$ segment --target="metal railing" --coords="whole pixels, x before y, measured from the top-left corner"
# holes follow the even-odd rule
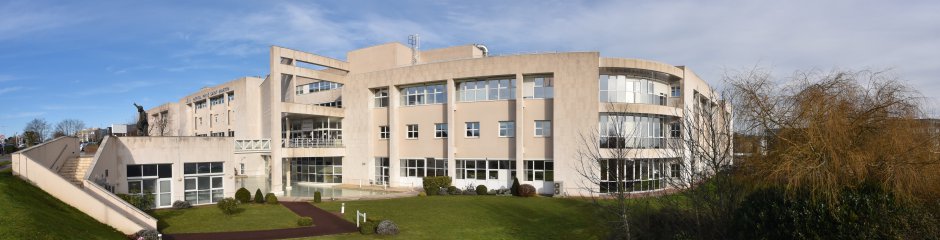
[[[336,139],[314,138],[293,138],[289,139],[282,139],[282,147],[287,148],[340,148],[344,147],[342,143],[342,139]]]
[[[271,139],[234,139],[235,152],[271,152]]]

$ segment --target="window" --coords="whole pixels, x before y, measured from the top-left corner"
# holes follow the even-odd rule
[[[446,84],[437,84],[433,85],[426,85],[406,87],[401,90],[402,94],[402,101],[405,106],[409,106],[433,104],[442,104],[446,103]]]
[[[408,124],[407,127],[407,139],[417,139],[418,137],[418,125],[416,124]]]
[[[479,122],[466,122],[466,133],[465,137],[479,137],[480,135],[480,126]]]
[[[215,137],[225,137],[226,132],[210,132],[210,136]]]
[[[484,80],[466,81],[459,83],[458,92],[459,101],[464,102],[469,102],[493,100],[500,100],[515,99],[515,93],[516,83],[515,79],[494,79],[490,80]]]
[[[212,98],[210,99],[211,105],[212,106],[214,106],[224,104],[224,98],[221,96],[217,96],[219,97]]]
[[[343,163],[343,157],[301,157],[299,158],[290,158],[292,171],[292,181],[303,182],[336,183],[342,183]]]
[[[599,122],[600,148],[662,148],[664,145],[664,127],[665,117],[658,115],[636,114],[608,113],[600,113]]]
[[[681,138],[681,124],[678,122],[674,122],[670,124],[670,137],[673,138]]]
[[[514,122],[512,121],[500,121],[499,124],[499,137],[514,137]]]
[[[307,86],[309,85],[300,85],[295,87],[295,94],[297,95],[301,95],[306,93],[307,91]]]
[[[676,86],[672,86],[671,89],[671,96],[674,97],[680,97],[681,95],[681,87]]]
[[[240,175],[244,175],[245,173],[245,163],[240,163]]]
[[[200,101],[195,104],[195,109],[201,109],[207,107],[207,102],[205,101]]]
[[[667,85],[657,81],[634,76],[620,75],[600,75],[599,80],[599,96],[601,102],[634,103],[652,104],[661,105],[666,105],[664,93],[657,92],[657,89],[665,89]]]
[[[513,160],[456,160],[456,179],[474,179],[478,180],[495,179],[501,179],[498,171],[502,171],[506,172],[506,178],[511,178],[515,176],[516,162]]]
[[[389,170],[390,165],[389,162],[389,158],[385,157],[375,157],[375,180],[378,184],[383,185],[387,185],[389,181],[389,175],[390,177]]]
[[[443,159],[427,158],[426,163],[427,168],[426,171],[426,176],[447,176],[448,167],[447,164],[447,160]]]
[[[172,171],[171,164],[146,164],[142,165],[126,165],[127,174],[127,178],[172,178]]]
[[[604,193],[621,191],[626,192],[638,192],[664,189],[667,185],[664,179],[667,177],[666,169],[667,164],[670,171],[669,175],[679,176],[678,164],[673,165],[677,159],[601,159],[600,162],[600,192]]]
[[[234,137],[235,133],[234,131],[230,130],[228,132],[228,137]]]
[[[389,103],[388,96],[388,89],[380,89],[374,91],[374,107],[387,107]]]
[[[675,162],[669,164],[670,168],[670,177],[676,178],[680,176],[681,173],[679,164]]]
[[[184,163],[184,200],[194,204],[203,204],[214,203],[224,197],[223,192],[223,162],[200,162],[198,163]]]
[[[387,126],[379,126],[379,138],[382,139],[388,139],[390,134],[389,133],[389,127]]]
[[[553,77],[535,77],[533,78],[528,78],[524,79],[524,98],[545,99],[549,99],[553,98]]]
[[[425,177],[425,159],[401,159],[401,165],[400,169],[402,177]]]
[[[536,120],[534,126],[535,124],[535,131],[534,135],[537,137],[550,137],[551,135],[551,121],[549,120]]]
[[[229,106],[233,100],[234,102],[234,92],[230,92],[229,94],[228,92],[228,98]]]
[[[525,177],[526,181],[553,181],[553,161],[535,160],[525,160]]]
[[[342,100],[336,100],[338,101],[334,101],[328,102],[315,104],[315,105],[320,106],[329,107],[342,108]]]
[[[448,137],[448,133],[447,124],[445,123],[439,123],[435,124],[435,138],[446,138]]]
[[[293,59],[282,57],[281,56],[281,60],[280,63],[282,64],[289,65],[293,65]]]

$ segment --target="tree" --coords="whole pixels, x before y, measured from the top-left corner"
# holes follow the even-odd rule
[[[165,111],[160,113],[152,115],[152,120],[148,122],[150,122],[148,131],[150,136],[169,136],[171,133],[170,125],[170,121],[168,117],[168,112]]]
[[[31,146],[35,143],[45,142],[45,137],[49,135],[50,125],[46,120],[40,118],[36,118],[27,123],[26,127],[24,129],[24,136],[27,131],[32,133],[26,136],[27,141],[27,145]]]
[[[65,119],[56,124],[54,133],[61,136],[78,136],[79,131],[80,131],[86,127],[83,121],[74,119]]]

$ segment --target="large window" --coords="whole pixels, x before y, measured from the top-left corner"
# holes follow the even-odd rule
[[[490,80],[466,81],[459,83],[458,90],[459,101],[464,102],[469,102],[495,100],[500,100],[515,99],[515,93],[516,83],[515,79],[493,79]]]
[[[681,138],[681,124],[678,122],[672,122],[674,123],[670,123],[670,137],[673,138]]]
[[[665,116],[656,115],[634,114],[611,113],[600,113],[599,126],[600,144],[602,148],[662,148],[664,145],[663,128]]]
[[[382,139],[388,139],[390,134],[389,131],[389,127],[387,126],[379,126],[379,138]]]
[[[211,106],[214,106],[224,104],[224,98],[222,96],[218,96],[218,97],[211,98],[210,101]]]
[[[669,185],[665,181],[667,176],[678,176],[679,169],[675,159],[604,159],[600,161],[601,180],[599,188],[601,192],[605,193],[610,192],[617,192],[619,189],[625,192],[629,192],[648,191],[662,189]]]
[[[385,157],[375,157],[375,178],[376,184],[387,185],[389,181],[389,158]]]
[[[545,99],[549,99],[553,98],[553,77],[543,77],[528,77],[524,79],[524,98]]]
[[[402,177],[414,177],[437,176],[447,176],[447,159],[440,159],[428,158],[426,159],[401,159],[400,172]]]
[[[235,97],[233,96],[235,96],[234,92],[229,92],[227,96],[227,98],[230,105],[233,100],[234,102]]]
[[[480,136],[480,126],[479,122],[466,122],[466,135],[464,136],[468,137],[475,138]]]
[[[651,80],[638,78],[633,76],[617,75],[600,75],[599,80],[599,94],[601,102],[630,103],[640,103],[647,104],[666,105],[666,101],[664,93],[667,85],[660,82]]]
[[[126,165],[127,174],[128,194],[141,196],[148,195],[153,197],[154,201],[153,207],[169,206],[171,198],[170,183],[172,180],[172,164],[145,164],[143,165]]]
[[[671,89],[671,97],[680,97],[681,95],[681,87],[676,86],[672,86]]]
[[[426,85],[406,87],[401,90],[402,94],[402,101],[405,106],[423,105],[432,104],[443,104],[447,102],[446,88],[446,84],[436,84],[434,85]]]
[[[435,138],[446,138],[448,137],[448,133],[447,124],[445,123],[436,123],[435,126]]]
[[[296,92],[298,95],[312,93],[316,92],[342,88],[344,84],[327,81],[320,81],[311,83],[310,84],[300,85],[296,87]]]
[[[224,170],[222,162],[202,162],[198,163],[184,163],[184,200],[194,204],[203,204],[214,203],[223,198],[223,178]]]
[[[201,102],[196,102],[195,104],[195,108],[196,110],[204,108],[208,107],[207,106],[207,102],[205,101],[199,101]]]
[[[526,181],[554,181],[554,174],[553,161],[537,160],[525,160],[525,177]]]
[[[417,124],[410,124],[406,125],[407,129],[407,139],[416,139],[420,136],[418,135],[419,131],[419,128]]]
[[[305,182],[332,183],[342,183],[343,157],[302,157],[300,158],[290,158],[293,177],[292,181]]]
[[[551,135],[551,121],[549,120],[536,120],[534,123],[534,136],[539,137],[550,137]]]
[[[499,173],[502,169],[506,174],[505,178],[510,178],[515,175],[516,163],[514,160],[456,160],[456,179],[474,179],[478,180],[495,179],[500,179]]]
[[[388,94],[388,89],[377,89],[379,90],[374,90],[374,107],[386,107],[389,105]]]
[[[499,137],[514,137],[515,133],[514,129],[515,129],[513,121],[500,121],[499,124]]]

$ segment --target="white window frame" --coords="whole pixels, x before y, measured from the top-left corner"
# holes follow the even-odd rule
[[[435,126],[435,138],[448,138],[448,128],[447,123],[436,123]]]
[[[418,124],[407,124],[406,127],[406,139],[418,139],[419,137],[419,128]]]
[[[390,131],[389,126],[385,125],[381,126],[379,126],[379,139],[389,139],[390,135]]]
[[[670,89],[670,96],[673,97],[681,97],[682,93],[681,92],[681,87],[679,86],[671,86]]]
[[[388,90],[387,88],[385,89],[380,89],[376,90],[373,97],[374,99],[373,107],[378,108],[383,108],[388,107],[389,103],[389,97]]]
[[[480,122],[465,122],[465,137],[468,138],[479,138],[480,136],[480,131],[481,125],[480,127]],[[471,136],[471,132],[475,133],[475,136]]]
[[[534,123],[534,136],[537,137],[551,137],[552,128],[551,125],[551,120],[535,120]]]
[[[514,121],[499,121],[498,133],[498,137],[509,138],[515,137],[515,126]]]

